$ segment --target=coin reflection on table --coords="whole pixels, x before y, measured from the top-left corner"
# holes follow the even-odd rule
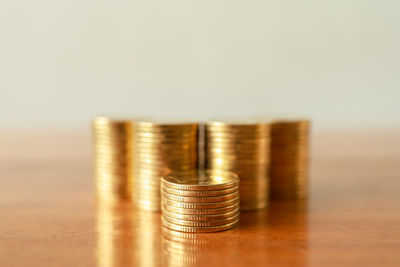
[[[146,267],[160,266],[161,258],[161,245],[160,214],[149,211],[137,209],[133,211],[130,211],[134,213],[134,222],[133,226],[135,233],[135,251],[131,251],[131,253],[139,253],[135,255],[136,258],[133,266]],[[128,264],[123,266],[129,266]]]
[[[162,230],[162,239],[163,261],[163,266],[197,266],[198,260],[199,255],[206,251],[207,251],[210,240],[205,234],[187,233],[174,231],[164,227]]]
[[[131,213],[132,204],[125,202],[98,201],[97,204],[96,225],[97,233],[97,249],[96,253],[97,267],[129,266],[133,264],[135,260],[132,250],[133,250],[135,245],[133,236],[134,234],[132,211]]]
[[[147,211],[142,211],[134,209],[133,204],[128,202],[120,202],[98,201],[97,206],[96,227],[97,225],[97,251],[96,253],[97,267],[130,266],[149,267],[156,266],[160,266],[161,254],[160,214]]]

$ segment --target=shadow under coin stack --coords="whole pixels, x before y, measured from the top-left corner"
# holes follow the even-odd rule
[[[95,117],[93,124],[93,128],[95,152],[95,165],[96,187],[96,192],[99,199],[104,200],[112,200],[129,199],[131,196],[131,185],[132,181],[131,176],[131,136],[132,122],[128,120],[114,120],[104,117]]]
[[[268,205],[269,197],[268,193],[269,187],[269,179],[268,175],[269,161],[269,157],[270,129],[268,124],[264,123],[240,123],[210,122],[205,125],[206,133],[206,139],[205,143],[206,155],[206,168],[213,170],[220,170],[231,171],[239,175],[240,183],[240,198],[241,202],[240,206],[242,210],[246,210],[263,208]]]
[[[162,179],[161,185],[162,207],[162,222],[165,227],[176,231],[194,233],[202,233],[223,231],[235,227],[239,221],[240,206],[239,199],[239,180],[236,174],[228,172],[213,172],[207,171],[195,176],[167,176]]]
[[[271,199],[299,199],[307,197],[308,191],[308,177],[309,155],[309,134],[310,122],[307,120],[282,121],[274,121],[271,126],[271,160],[270,177]]]
[[[162,123],[138,121],[133,127],[133,201],[136,207],[140,209],[157,211],[161,209],[160,186],[160,180],[163,175],[173,175],[176,173],[182,173],[186,175],[194,175],[197,173],[198,123]]]

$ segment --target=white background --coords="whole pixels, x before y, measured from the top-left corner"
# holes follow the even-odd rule
[[[208,0],[148,0],[144,1],[74,0],[0,0],[0,93],[1,129],[36,128],[87,129],[89,120],[96,114],[112,114],[134,116],[179,117],[198,119],[229,117],[242,117],[274,113],[282,113],[308,115],[314,120],[316,129],[333,129],[400,128],[400,0],[342,0],[329,1],[267,0],[234,1]]]

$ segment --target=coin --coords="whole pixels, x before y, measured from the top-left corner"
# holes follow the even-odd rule
[[[163,219],[168,222],[177,225],[195,227],[209,227],[214,226],[225,225],[233,222],[237,222],[239,220],[239,216],[238,214],[233,216],[233,217],[217,220],[205,221],[195,221],[178,219],[173,217],[171,217],[167,216],[164,212],[163,217]]]
[[[230,200],[218,202],[208,203],[190,203],[174,201],[163,198],[162,203],[168,206],[172,206],[180,208],[191,209],[211,209],[220,208],[228,206],[235,204],[239,202],[239,196],[235,198]]]
[[[178,196],[166,193],[167,192],[162,192],[162,197],[165,199],[179,202],[190,203],[209,203],[226,201],[238,198],[240,193],[236,192],[235,192],[231,194],[220,196],[216,196],[198,197]]]
[[[238,221],[233,222],[225,225],[216,226],[208,227],[196,227],[180,226],[169,222],[163,219],[162,220],[163,226],[164,226],[170,229],[182,232],[197,233],[202,233],[217,232],[227,230],[235,227],[238,223]]]
[[[133,187],[134,203],[139,208],[145,207],[145,209],[160,210],[161,206],[160,185],[160,180],[162,176],[178,173],[184,173],[187,175],[197,173],[198,157],[197,153],[198,147],[198,123],[175,123],[144,121],[137,121],[133,128],[133,168],[132,172],[135,181]]]
[[[194,215],[177,213],[170,211],[166,208],[162,208],[162,213],[169,217],[170,217],[183,220],[196,221],[208,221],[219,220],[223,219],[230,218],[239,214],[240,212],[239,206],[238,206],[232,211],[218,214],[206,215]]]
[[[172,189],[165,186],[162,189],[162,191],[170,194],[178,196],[193,197],[204,197],[221,196],[230,194],[238,191],[238,186],[220,190],[210,191],[212,190],[200,191],[189,191]]]
[[[132,180],[132,176],[130,175],[131,165],[131,149],[130,145],[131,139],[131,134],[132,120],[125,120],[113,119],[105,117],[96,117],[93,122],[93,134],[95,154],[94,163],[96,182],[96,195],[101,200],[109,200],[130,199],[132,191],[130,187]]]
[[[272,123],[271,130],[271,167],[269,172],[271,179],[270,188],[271,194],[271,198],[275,200],[284,199],[298,199],[307,197],[308,187],[309,147],[310,122],[307,120],[277,120]]]
[[[170,205],[170,206],[163,204],[162,204],[164,209],[177,213],[181,214],[194,215],[205,215],[218,214],[222,214],[236,210],[239,206],[239,202],[237,202],[232,205],[219,208],[207,209],[195,209],[181,208]]]
[[[207,171],[197,176],[167,176],[162,178],[162,184],[166,187],[173,189],[181,190],[194,191],[217,190],[226,189],[235,186],[239,183],[238,178],[236,174],[230,172],[220,171]]]
[[[205,145],[206,167],[213,170],[220,170],[231,171],[237,173],[240,179],[240,205],[242,209],[253,209],[264,207],[268,204],[268,189],[270,156],[269,152],[270,146],[270,128],[269,124],[262,122],[227,122],[215,121],[207,123],[205,127],[206,135]],[[259,204],[260,200],[265,203]]]

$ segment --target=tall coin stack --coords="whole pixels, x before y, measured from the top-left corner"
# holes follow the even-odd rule
[[[161,185],[162,207],[162,222],[165,227],[176,231],[192,233],[202,233],[224,231],[232,228],[236,226],[239,220],[240,205],[239,198],[239,180],[236,174],[228,172],[202,172],[197,176],[168,176],[163,178]]]
[[[98,198],[104,200],[112,200],[129,199],[131,195],[131,185],[132,181],[131,176],[131,159],[132,155],[131,146],[131,140],[132,136],[131,132],[132,122],[128,120],[115,120],[105,117],[95,117],[93,124],[93,129],[95,152],[95,164],[96,190]]]
[[[307,120],[295,120],[291,121],[276,121],[271,124],[271,160],[270,177],[271,181],[270,186],[271,199],[297,199],[306,198],[308,191],[308,176],[309,154],[309,134],[310,122]]]
[[[181,173],[187,175],[195,175],[197,171],[198,158],[198,123],[162,123],[139,121],[133,125],[133,200],[136,207],[141,209],[157,211],[161,209],[160,186],[160,180],[163,175],[173,175],[176,173]]]
[[[264,123],[242,123],[210,122],[206,124],[206,139],[205,143],[206,157],[206,168],[214,170],[222,170],[231,171],[239,175],[240,183],[240,189],[241,209],[245,210],[263,208],[268,205],[269,197],[269,178],[268,174],[269,162],[269,157],[270,129],[268,124]]]

